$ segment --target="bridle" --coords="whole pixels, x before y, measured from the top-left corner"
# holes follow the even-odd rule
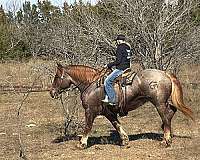
[[[55,78],[61,79],[60,80],[60,84],[62,84],[65,77],[65,72],[63,68],[59,69],[61,68],[57,68],[61,71],[61,76],[58,76],[56,73]],[[58,89],[58,93],[60,94],[65,91],[69,91],[70,89],[71,88],[64,89],[60,88],[60,86],[56,89]]]
[[[64,79],[65,79],[66,76],[64,75],[68,73],[65,73],[65,69],[63,68],[59,69],[61,68],[58,69],[61,71],[61,76],[56,75],[55,78],[57,78],[61,79],[60,84],[62,84]],[[68,87],[70,88],[64,89],[59,89],[59,94],[63,93],[61,92],[66,92],[71,90],[72,91],[77,88],[82,84],[80,82],[79,84],[72,88]]]
[[[65,72],[63,71],[66,70],[62,68],[61,70],[59,67],[59,69],[61,72],[61,76],[60,77],[56,75],[56,78],[58,78],[62,80],[63,82]]]

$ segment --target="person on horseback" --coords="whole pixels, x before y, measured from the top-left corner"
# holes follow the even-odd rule
[[[116,59],[115,61],[108,64],[107,64],[106,68],[107,66],[110,70],[114,65],[115,67],[115,68],[111,73],[105,80],[104,82],[105,94],[105,99],[101,101],[110,105],[116,105],[117,103],[115,91],[113,86],[113,82],[114,82],[116,78],[123,74],[124,71],[128,68],[130,68],[131,49],[131,48],[130,44],[125,41],[126,39],[125,35],[119,34],[115,40],[115,41],[117,45],[116,54]]]

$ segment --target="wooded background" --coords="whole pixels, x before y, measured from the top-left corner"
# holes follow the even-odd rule
[[[27,0],[19,10],[4,11],[3,7],[0,8],[0,61],[15,60],[26,60],[35,57],[54,60],[63,60],[67,63],[78,64],[86,64],[94,66],[102,66],[111,60],[115,52],[115,45],[113,41],[117,34],[126,34],[129,43],[132,45],[133,55],[133,63],[138,62],[143,68],[155,68],[164,70],[169,69],[177,69],[184,63],[200,63],[200,4],[199,0],[183,0],[177,1],[155,0],[101,0],[95,6],[88,3],[84,3],[80,0],[70,5],[66,2],[60,7],[54,6],[50,1],[46,0],[33,5]]]

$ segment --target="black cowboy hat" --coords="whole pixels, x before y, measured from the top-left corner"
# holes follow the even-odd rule
[[[115,41],[119,40],[123,40],[123,42],[126,38],[125,35],[121,34],[117,35],[117,38],[115,40]]]

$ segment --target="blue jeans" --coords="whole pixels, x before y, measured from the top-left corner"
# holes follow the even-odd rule
[[[115,69],[116,70],[112,70],[114,71],[105,79],[104,84],[106,94],[108,97],[109,101],[115,103],[116,101],[116,96],[113,83],[115,79],[121,75],[122,73],[123,75],[123,70]]]

